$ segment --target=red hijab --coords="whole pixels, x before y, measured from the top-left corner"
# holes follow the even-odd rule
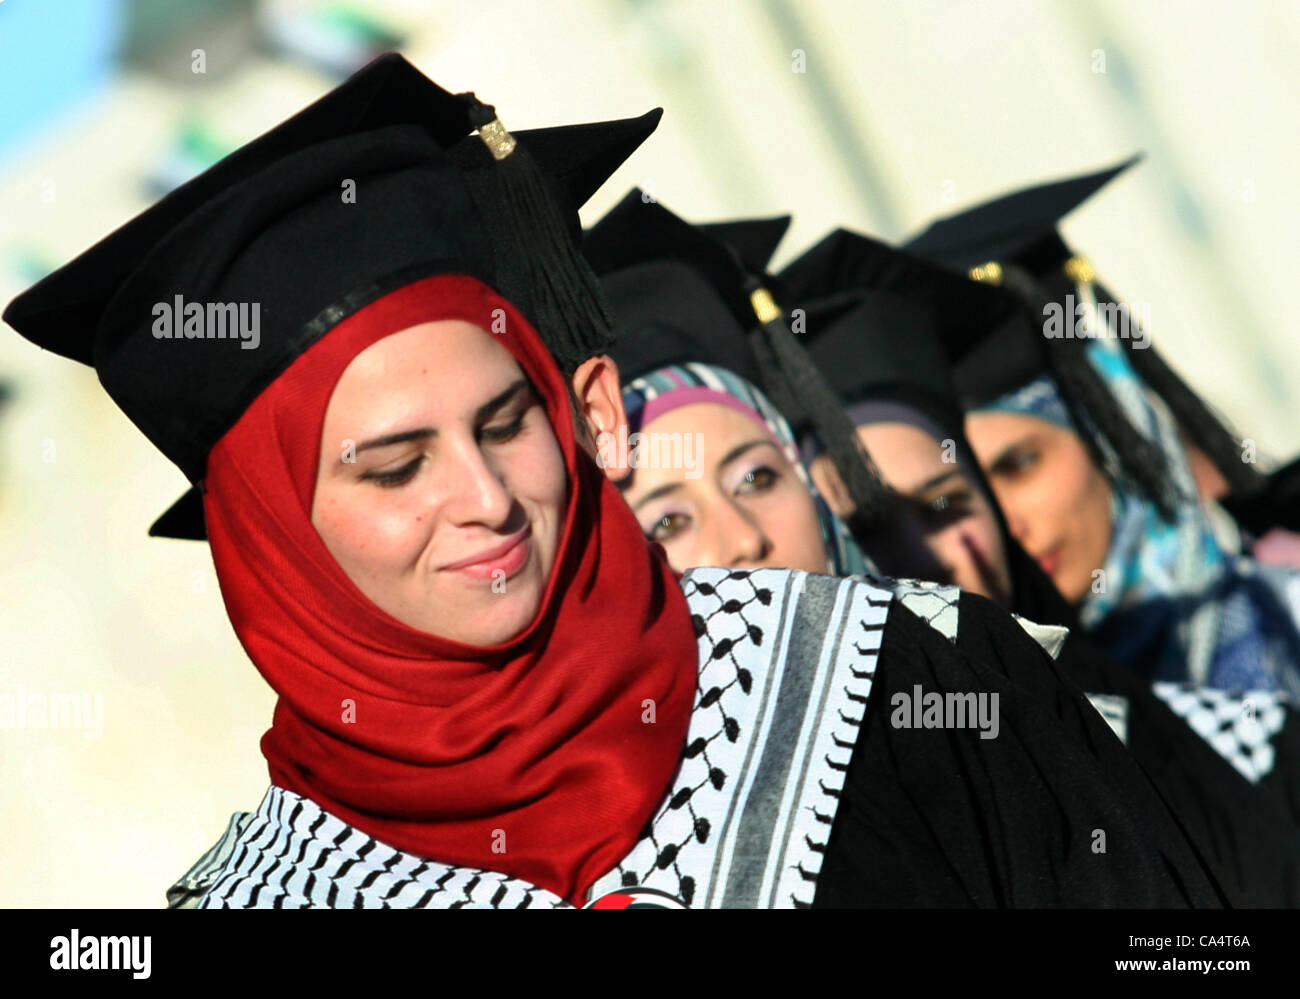
[[[663,796],[679,761],[696,688],[697,646],[685,599],[660,551],[648,544],[620,493],[576,444],[567,384],[539,337],[518,311],[474,278],[438,275],[403,287],[350,315],[306,351],[263,392],[210,452],[204,508],[213,556],[228,614],[249,657],[279,696],[272,725],[260,743],[274,784],[300,794],[384,843],[433,860],[516,875],[581,905],[591,884],[628,854]],[[472,647],[416,630],[385,614],[358,590],[329,553],[310,521],[325,409],[335,385],[352,358],[379,339],[425,322],[459,318],[489,330],[504,313],[507,333],[499,335],[543,399],[564,458],[570,490],[555,563],[536,617],[520,635],[496,647]]]

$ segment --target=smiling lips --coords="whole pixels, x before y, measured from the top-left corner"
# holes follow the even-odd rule
[[[474,578],[491,579],[502,572],[507,579],[518,572],[527,561],[531,552],[531,526],[526,526],[500,544],[443,567],[447,571],[461,572]]]

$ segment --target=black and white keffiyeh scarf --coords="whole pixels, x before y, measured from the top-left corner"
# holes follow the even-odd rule
[[[663,892],[691,908],[793,908],[810,906],[843,783],[869,697],[888,610],[895,599],[914,609],[950,640],[956,635],[957,589],[919,584],[894,585],[892,581],[816,576],[796,571],[696,569],[681,579],[698,639],[699,675],[696,703],[677,773],[652,821],[632,851],[592,887],[591,900],[633,886]],[[426,860],[376,841],[300,796],[273,785],[256,812],[236,814],[223,838],[168,892],[171,907],[487,907],[491,908],[570,907],[556,895],[513,877]]]

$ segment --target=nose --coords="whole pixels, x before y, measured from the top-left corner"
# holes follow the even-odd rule
[[[478,524],[494,529],[505,528],[517,501],[493,459],[487,456],[474,438],[468,435],[463,439],[445,438],[443,444],[444,459],[435,471],[444,497],[443,512],[448,521],[458,526]]]
[[[1003,498],[999,497],[1000,503],[1009,533],[1025,548],[1029,549],[1028,525],[1025,517],[1015,504],[1006,502]]]
[[[725,499],[715,513],[716,549],[720,554],[719,564],[728,567],[758,567],[770,554],[774,545],[753,515]]]

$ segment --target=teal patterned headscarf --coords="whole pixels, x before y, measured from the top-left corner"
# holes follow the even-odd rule
[[[832,513],[801,460],[788,422],[761,390],[745,379],[724,368],[700,363],[666,366],[632,380],[622,390],[630,431],[636,433],[666,411],[693,403],[708,402],[724,405],[744,413],[765,429],[780,449],[813,499],[827,556],[827,574],[840,576],[878,573],[852,538],[846,524]]]
[[[1300,573],[1264,565],[1223,548],[1198,497],[1186,452],[1168,415],[1153,406],[1121,343],[1111,338],[1095,338],[1087,345],[1087,356],[1116,398],[1130,422],[1162,450],[1179,497],[1172,521],[1162,517],[1154,504],[1121,479],[1112,476],[1111,539],[1103,575],[1084,600],[1079,616],[1084,626],[1112,654],[1153,678],[1231,690],[1284,690],[1300,696]],[[980,409],[1005,411],[1038,417],[1077,432],[1053,379],[1044,375]]]

